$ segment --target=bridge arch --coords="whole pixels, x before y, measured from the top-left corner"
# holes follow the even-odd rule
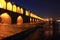
[[[9,14],[7,13],[2,13],[0,16],[2,20],[1,19],[1,23],[10,24],[11,24],[11,18]]]
[[[22,16],[18,16],[17,19],[17,25],[22,25],[23,24],[23,20]]]

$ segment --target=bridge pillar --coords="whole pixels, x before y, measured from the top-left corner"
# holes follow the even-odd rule
[[[23,17],[23,23],[30,23],[30,17],[25,15],[21,16]]]
[[[15,17],[11,17],[12,21],[12,24],[16,24],[17,22],[17,16]]]
[[[17,20],[18,14],[11,12],[9,12],[9,14],[11,17],[11,22],[12,24],[16,24],[17,22]]]
[[[24,11],[23,16],[22,14],[23,22],[24,23],[30,23],[30,16],[26,16],[25,10],[27,9],[22,10]]]
[[[31,18],[31,22],[33,22],[33,18]]]
[[[34,22],[37,22],[35,20],[37,19],[34,18]]]

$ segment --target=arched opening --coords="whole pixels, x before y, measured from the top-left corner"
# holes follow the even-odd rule
[[[32,22],[32,18],[30,18],[30,22]]]
[[[11,17],[6,13],[2,13],[0,17],[1,17],[2,21],[1,19],[1,23],[10,24],[11,24]]]
[[[7,5],[7,10],[12,11],[12,6],[11,2],[8,2]]]
[[[22,7],[21,9],[21,14],[23,14],[23,10],[24,11]]]
[[[24,11],[26,12],[26,16],[29,16],[29,11],[28,10]]]
[[[6,9],[6,2],[4,0],[0,0],[0,8]]]
[[[19,7],[17,7],[17,13],[21,13],[21,8]]]
[[[13,12],[16,12],[16,5],[13,5]]]
[[[20,16],[18,16],[17,21],[17,25],[22,25],[23,23],[23,18]]]

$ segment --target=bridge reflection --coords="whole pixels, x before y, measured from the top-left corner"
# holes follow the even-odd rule
[[[35,23],[25,23],[21,25],[13,24],[14,25],[8,24],[1,24],[0,22],[0,37],[1,39],[8,38],[6,39],[10,38],[11,40],[11,38],[18,39],[22,39],[24,37],[26,39],[24,40],[29,40],[27,39],[31,40],[35,39],[39,40],[46,39],[50,38],[51,40],[52,35],[53,31],[52,33],[52,27],[51,29],[48,27],[51,27],[51,25],[49,26],[48,24],[44,24],[42,25],[38,23],[33,24]],[[30,36],[27,37],[28,34]],[[39,24],[39,25],[38,26],[38,24]],[[30,31],[27,31],[28,30]],[[33,33],[33,31],[34,31],[34,32]],[[24,33],[21,33],[22,32]],[[21,36],[21,34],[22,34],[22,35]],[[18,38],[15,38],[16,37]],[[24,35],[25,35],[25,36],[24,36]]]
[[[4,38],[15,34],[29,29],[35,27],[36,25],[35,26],[36,22],[35,24],[31,23],[33,24],[29,23],[25,23],[21,25],[14,24],[10,24],[2,23],[4,24],[0,23],[0,38]]]

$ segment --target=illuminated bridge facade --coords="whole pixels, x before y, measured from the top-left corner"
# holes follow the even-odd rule
[[[23,8],[18,5],[15,4],[15,3],[8,1],[4,0],[0,0],[0,23],[15,24],[17,24],[28,23],[37,22],[41,20],[44,21],[44,19],[38,16],[30,11]]]

